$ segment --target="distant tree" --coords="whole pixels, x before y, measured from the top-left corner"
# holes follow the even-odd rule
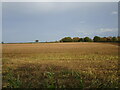
[[[58,43],[60,41],[55,41],[53,42]]]
[[[40,41],[39,40],[35,40],[36,43]]]
[[[71,37],[65,37],[61,39],[60,42],[72,42],[73,41]]]
[[[4,44],[3,40],[1,43]]]
[[[77,41],[81,42],[84,42],[84,38],[81,38]]]
[[[100,39],[101,42],[106,42],[107,41],[107,37],[103,37],[101,38]]]
[[[118,41],[117,37],[112,37],[112,42],[117,42]]]
[[[84,42],[92,42],[92,39],[88,37],[85,37],[84,40]]]
[[[110,36],[108,37],[107,38],[107,42],[112,42],[112,37]]]
[[[78,37],[74,37],[73,40],[73,42],[78,42],[80,38]]]
[[[100,42],[101,38],[99,36],[95,36],[93,39],[94,42]]]
[[[93,42],[91,41],[98,42],[120,42],[120,36],[116,37],[110,37],[112,36],[106,37],[104,37],[94,36],[93,41],[91,38],[87,37],[83,38],[75,37],[73,39],[70,37],[65,37],[63,38],[59,41],[57,42]]]
[[[120,41],[120,36],[117,37],[118,41],[119,43]]]

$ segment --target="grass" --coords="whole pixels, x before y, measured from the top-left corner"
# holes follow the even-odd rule
[[[118,77],[118,50],[119,46],[117,44],[105,43],[88,43],[82,42],[84,43],[47,43],[27,44],[3,44],[3,61],[3,88],[54,88],[119,88]]]

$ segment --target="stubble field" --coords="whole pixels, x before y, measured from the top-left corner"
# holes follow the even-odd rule
[[[3,88],[119,88],[119,84],[118,79],[119,81],[118,74],[118,50],[119,46],[117,44],[103,43],[91,43],[83,42],[81,43],[49,43],[19,44],[4,44],[2,45],[3,51],[2,59],[3,67]]]

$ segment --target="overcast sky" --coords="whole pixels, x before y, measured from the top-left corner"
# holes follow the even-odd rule
[[[107,36],[117,36],[118,34],[118,3],[116,2],[85,2],[87,3],[79,2],[74,3],[70,2],[55,2],[57,3],[49,2],[44,3],[40,2],[35,2],[37,3],[31,2],[4,2],[2,4],[2,27],[3,33],[2,31],[3,41],[6,42],[22,42],[33,41],[37,39],[41,41],[52,41],[59,40],[64,37],[70,36],[71,37],[84,37],[88,36],[92,38],[97,35],[102,37]]]

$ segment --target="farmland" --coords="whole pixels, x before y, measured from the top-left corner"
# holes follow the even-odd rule
[[[120,86],[118,82],[118,50],[119,46],[117,44],[105,43],[84,42],[72,43],[44,43],[24,44],[4,44],[2,45],[3,51],[2,49],[3,56],[2,54],[3,72],[3,88],[117,88]]]

